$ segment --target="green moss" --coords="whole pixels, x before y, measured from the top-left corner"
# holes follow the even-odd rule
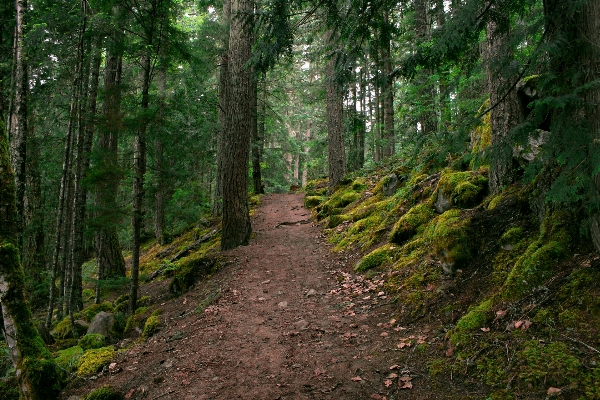
[[[360,194],[359,193],[348,191],[350,192],[343,191],[339,191],[334,193],[332,197],[321,206],[323,215],[330,215],[331,211],[335,209],[340,209],[345,207],[354,202],[360,198]]]
[[[471,258],[471,244],[468,233],[468,229],[470,224],[470,219],[460,210],[456,209],[452,209],[437,217],[427,226],[423,233],[425,239],[431,246],[435,254],[440,260],[444,269],[448,272],[452,272],[457,268],[459,268]]]
[[[135,311],[134,314],[137,315],[145,313],[148,309],[147,305],[142,307],[138,307]]]
[[[341,214],[337,215],[332,215],[329,217],[329,221],[327,223],[327,228],[334,228],[346,221],[347,221],[351,218],[349,216]]]
[[[520,227],[515,227],[508,229],[502,236],[500,242],[504,245],[514,244],[520,241],[524,236],[524,232],[522,228]]]
[[[548,387],[559,387],[568,386],[576,381],[581,364],[577,358],[571,355],[566,345],[561,342],[556,342],[547,344],[541,343],[537,340],[531,340],[524,343],[521,350],[517,353],[516,358],[523,367],[520,370],[517,378],[521,387],[530,387],[543,390]]]
[[[308,181],[304,189],[307,196],[323,196],[327,192],[328,184],[328,178],[322,178],[320,179]]]
[[[384,246],[374,250],[362,258],[359,264],[354,268],[356,272],[363,272],[372,269],[390,261],[390,257],[391,253],[390,246]]]
[[[67,371],[72,372],[76,369],[78,362],[79,358],[84,354],[84,349],[80,346],[75,346],[73,347],[58,351],[56,354],[55,362],[61,367]]]
[[[397,221],[389,237],[389,242],[401,244],[412,238],[422,226],[434,218],[435,215],[433,210],[427,204],[420,204],[414,207],[413,207]]]
[[[438,189],[444,197],[450,201],[452,205],[461,208],[470,208],[475,206],[482,201],[487,190],[488,184],[488,178],[484,176],[485,170],[471,171],[462,172],[444,171],[438,183]]]
[[[85,350],[92,349],[100,348],[105,346],[105,339],[104,335],[100,334],[87,334],[80,339],[78,344]]]
[[[569,214],[558,212],[547,217],[542,224],[540,235],[537,240],[530,244],[524,254],[518,259],[508,275],[502,290],[503,297],[508,300],[518,298],[529,292],[533,288],[541,284],[552,275],[559,262],[568,255],[571,242],[570,233],[568,229],[571,219]]]
[[[472,337],[472,332],[476,329],[483,327],[490,321],[493,316],[492,309],[494,302],[494,298],[487,298],[478,305],[470,308],[468,312],[458,321],[450,336],[453,343],[457,346],[464,345],[470,341]]]
[[[116,390],[109,386],[110,385],[106,385],[92,391],[81,400],[123,400],[124,396]]]
[[[77,374],[80,376],[84,377],[92,375],[96,373],[104,366],[111,362],[115,355],[115,349],[111,346],[101,348],[88,350],[79,358]]]
[[[93,304],[89,306],[82,310],[79,314],[85,318],[90,323],[96,315],[100,312],[104,311],[105,312],[114,312],[114,306],[109,302],[107,301],[99,304]]]
[[[345,232],[341,232],[337,235],[332,235],[330,238],[330,243],[335,244],[334,251],[341,251],[353,244],[358,244],[364,249],[370,247],[382,235],[379,231],[379,227],[383,221],[379,214],[374,214],[369,217],[358,221],[351,225],[349,229]]]
[[[197,282],[205,278],[215,271],[217,266],[216,259],[211,257],[205,257],[201,255],[193,255],[180,261],[178,269],[169,286],[170,293],[174,295],[180,295],[186,292]]]
[[[304,206],[307,208],[314,208],[318,206],[327,199],[325,198],[327,197],[319,196],[306,196],[304,202]]]
[[[158,330],[161,324],[160,319],[158,316],[152,315],[146,321],[144,325],[142,336],[144,338],[148,338],[154,335]]]
[[[364,178],[358,178],[354,180],[351,185],[351,189],[356,192],[361,192],[365,190],[367,186],[366,181]]]
[[[141,307],[142,306],[148,306],[151,304],[151,300],[150,296],[143,296],[137,301],[137,305]]]
[[[19,400],[20,396],[18,382],[16,378],[12,378],[5,380],[0,380],[0,400]]]
[[[487,112],[483,117],[481,123],[474,130],[471,136],[471,154],[474,156],[471,162],[470,167],[472,168],[479,164],[487,162],[484,152],[491,144],[491,113]],[[482,105],[478,111],[478,114],[486,110],[490,106],[490,101],[488,98]]]

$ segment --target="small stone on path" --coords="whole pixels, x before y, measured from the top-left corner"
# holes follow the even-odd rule
[[[309,324],[310,323],[305,320],[300,320],[296,322],[295,321],[294,326],[297,328],[295,329],[304,330],[308,329]]]
[[[309,297],[313,296],[317,294],[317,291],[313,289],[311,289],[307,292],[306,296]]]
[[[278,306],[281,308],[286,308],[288,305],[287,301],[283,301],[279,303],[278,302]]]

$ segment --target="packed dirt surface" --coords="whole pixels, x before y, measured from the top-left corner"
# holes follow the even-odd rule
[[[253,215],[253,237],[249,244],[223,254],[228,261],[212,278],[198,284],[187,293],[177,298],[168,298],[165,281],[151,289],[162,297],[157,301],[163,311],[161,330],[148,340],[128,345],[111,366],[95,379],[72,384],[63,398],[77,398],[102,385],[109,384],[131,399],[394,399],[431,399],[466,398],[469,394],[454,386],[450,376],[432,381],[427,372],[427,366],[419,363],[419,344],[426,344],[443,354],[443,334],[434,321],[421,322],[418,326],[403,326],[392,318],[398,307],[385,292],[382,279],[376,275],[366,279],[351,272],[355,260],[351,256],[331,253],[320,228],[311,218],[311,212],[303,207],[303,196],[297,194],[263,195],[260,206]],[[197,307],[208,298],[213,300],[207,307]]]

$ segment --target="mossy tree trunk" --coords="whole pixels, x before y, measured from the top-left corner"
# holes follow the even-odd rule
[[[489,184],[491,193],[498,193],[502,188],[515,182],[517,166],[512,158],[512,146],[506,140],[511,130],[520,122],[520,109],[516,90],[510,89],[516,77],[508,74],[500,66],[512,59],[512,51],[510,47],[510,21],[508,11],[497,5],[491,5],[490,10],[496,16],[488,22],[486,29],[487,39],[486,64],[488,83],[488,88],[490,95],[490,103],[493,108],[490,112],[491,138],[493,149],[491,156],[491,166],[489,174]]]
[[[15,188],[14,175],[9,160],[8,141],[2,127],[0,131],[0,303],[3,320],[4,335],[10,350],[10,355],[15,367],[21,393],[21,398],[27,400],[52,400],[58,398],[61,378],[58,369],[33,323],[33,318],[24,294],[24,274],[20,263],[19,252],[16,244],[18,236],[17,211],[15,197]]]

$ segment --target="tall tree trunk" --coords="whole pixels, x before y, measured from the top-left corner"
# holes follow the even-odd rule
[[[217,147],[215,189],[213,200],[213,215],[217,216],[221,216],[223,211],[223,181],[225,149],[225,143],[224,141],[226,125],[226,118],[228,107],[229,73],[228,75],[229,65],[229,47],[231,23],[231,14],[232,0],[224,0],[223,5],[223,22],[225,35],[223,39],[223,51],[220,58],[219,73],[219,101],[218,118]]]
[[[360,128],[358,136],[358,169],[360,169],[364,166],[365,160],[365,143],[366,131],[367,109],[366,96],[365,92],[366,90],[366,86],[364,78],[364,68],[360,67],[360,77],[359,81],[360,97],[359,102],[361,111],[360,116]]]
[[[384,139],[382,157],[388,157],[394,154],[395,141],[394,138],[394,120],[393,97],[393,82],[392,75],[391,52],[391,42],[389,14],[386,10],[384,17],[385,26],[381,35],[382,65],[383,69],[382,74],[383,119],[383,135]]]
[[[16,198],[15,194],[16,188],[13,171],[9,159],[8,141],[2,126],[0,129],[0,288],[0,304],[4,336],[9,349],[10,356],[15,368],[22,400],[52,400],[57,399],[60,393],[60,373],[49,352],[44,346],[43,341],[34,325],[33,317],[25,298],[24,289],[24,276],[20,261],[18,246],[18,233]]]
[[[32,124],[28,122],[27,171],[27,186],[25,200],[25,231],[22,263],[26,278],[26,293],[31,304],[38,307],[45,304],[38,304],[46,300],[36,296],[39,294],[37,287],[43,280],[43,276],[46,261],[45,254],[45,248],[44,211],[42,205],[42,199],[41,178],[39,162],[40,156],[40,150],[38,141],[34,137]]]
[[[131,281],[129,303],[129,309],[130,315],[134,313],[137,307],[137,300],[139,280],[139,265],[141,241],[141,230],[143,219],[144,177],[146,170],[146,133],[148,122],[147,112],[149,107],[149,90],[151,78],[151,56],[149,47],[144,55],[143,64],[142,97],[141,104],[141,108],[143,115],[143,119],[134,139],[134,168],[133,191],[133,205],[132,228],[133,226]],[[152,31],[148,39],[148,46],[152,47]]]
[[[165,214],[166,192],[166,184],[164,166],[164,151],[163,140],[160,136],[154,140],[155,162],[155,201],[154,228],[155,238],[160,245],[166,244],[165,231]],[[167,78],[166,69],[166,65],[162,65],[158,73],[158,85],[160,100],[159,121],[163,121],[165,112],[166,102],[166,82]]]
[[[96,290],[96,302],[99,302],[101,282],[106,279],[125,276],[125,264],[117,234],[116,227],[122,217],[117,204],[117,193],[121,178],[121,172],[118,161],[118,142],[119,134],[122,128],[121,97],[122,53],[119,35],[107,51],[104,74],[104,99],[101,111],[103,118],[98,130],[98,159],[95,166],[97,170],[95,175],[99,176],[95,182],[95,213],[93,222],[95,250],[98,268],[98,282]]]
[[[491,141],[495,151],[492,152],[491,166],[489,174],[489,184],[491,193],[497,193],[505,186],[514,182],[516,178],[515,172],[516,168],[512,156],[512,145],[506,141],[507,134],[519,123],[520,111],[516,90],[511,90],[506,98],[490,111],[491,115],[490,121],[491,127]],[[493,64],[511,59],[512,55],[509,42],[509,36],[510,22],[508,12],[504,12],[496,5],[492,5],[491,8],[497,17],[489,21],[486,28],[487,32],[487,67],[488,87],[490,95],[490,104],[495,105],[507,92],[514,81],[515,76],[507,76],[496,68]]]
[[[328,153],[329,181],[328,192],[333,192],[338,184],[342,181],[346,173],[345,166],[345,153],[343,129],[343,102],[344,96],[337,70],[337,57],[335,54],[327,61],[325,74],[326,96],[327,130],[328,130]],[[332,32],[328,32],[327,44],[331,47],[336,43]]]
[[[22,250],[22,239],[24,215],[24,206],[26,182],[26,161],[27,139],[28,90],[27,57],[25,53],[24,44],[26,17],[28,6],[27,0],[16,0],[16,9],[15,48],[14,86],[12,106],[11,125],[11,129],[9,132],[11,162],[15,171],[14,176],[16,188],[17,224],[17,247]]]
[[[250,105],[252,114],[251,125],[251,147],[252,175],[254,194],[260,194],[265,193],[262,186],[261,163],[261,155],[262,137],[259,133],[259,129],[264,129],[264,117],[260,116],[259,114],[264,111],[264,105],[259,106],[258,97],[259,93],[258,86],[258,78],[256,74],[252,72],[251,77],[250,99],[251,103]]]
[[[420,87],[420,101],[422,110],[420,111],[419,120],[421,127],[421,134],[425,136],[435,133],[438,129],[437,118],[435,111],[435,100],[437,95],[434,84],[430,82],[432,71],[428,69],[422,69],[416,77],[415,81]],[[418,42],[423,42],[429,39],[430,35],[430,8],[429,0],[415,0],[414,6],[415,8],[415,29]]]
[[[600,0],[588,0],[584,5],[580,15],[582,19],[579,32],[581,42],[583,45],[583,50],[580,54],[582,59],[580,65],[583,71],[583,77],[584,83],[597,82],[600,78]],[[596,154],[600,153],[600,89],[597,84],[589,88],[584,94],[585,106],[585,116],[587,120],[591,134],[594,140],[591,151]],[[600,252],[600,213],[595,213],[591,219],[591,232],[594,245],[597,251]],[[596,189],[596,201],[600,200],[600,174],[597,173],[592,176]],[[594,171],[598,171],[598,165],[595,165]]]
[[[253,0],[233,0],[231,10],[232,19],[229,42],[228,91],[230,101],[228,101],[224,136],[223,171],[223,206],[222,239],[221,248],[225,250],[247,244],[251,233],[248,202],[248,163],[249,155],[251,110],[250,91],[250,70],[247,65],[251,54],[251,20],[253,9]]]
[[[256,118],[256,135],[252,140],[252,151],[253,173],[253,182],[255,193],[263,194],[264,190],[262,182],[262,177],[261,164],[264,145],[265,126],[266,116],[266,74],[263,72],[261,82],[261,87],[259,91],[261,97],[259,102],[258,99],[258,93],[257,91]]]

